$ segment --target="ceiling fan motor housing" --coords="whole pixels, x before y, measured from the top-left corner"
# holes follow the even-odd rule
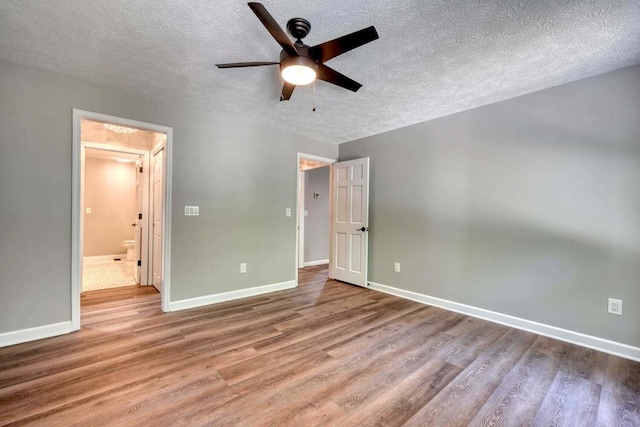
[[[293,18],[288,21],[287,25],[287,29],[289,32],[295,39],[300,40],[307,36],[310,31],[311,27],[310,23],[306,19],[300,18]]]
[[[295,45],[296,50],[299,56],[290,56],[284,49],[280,53],[280,60],[281,68],[286,61],[288,65],[305,65],[313,68],[312,63],[316,64],[317,68],[317,61],[312,55],[310,51],[310,47],[306,45],[301,42],[296,42]],[[288,62],[289,60],[293,60],[295,59],[301,59],[302,62]]]

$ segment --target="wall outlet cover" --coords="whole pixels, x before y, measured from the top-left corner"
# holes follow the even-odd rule
[[[610,298],[608,300],[608,313],[618,315],[622,315],[622,300]]]

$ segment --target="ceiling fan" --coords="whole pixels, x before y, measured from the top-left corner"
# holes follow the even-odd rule
[[[309,84],[316,79],[322,80],[355,92],[362,88],[361,84],[325,65],[325,62],[340,55],[379,38],[376,29],[372,26],[315,46],[311,47],[303,43],[302,39],[307,36],[311,28],[310,22],[302,18],[293,18],[288,21],[287,28],[290,34],[296,39],[294,44],[261,3],[249,2],[249,6],[276,41],[282,48],[279,62],[250,62],[215,64],[219,68],[231,68],[279,65],[284,84],[281,95],[280,100],[289,100],[296,86]]]

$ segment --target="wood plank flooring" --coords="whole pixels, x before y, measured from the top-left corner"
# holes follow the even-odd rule
[[[348,426],[388,425],[393,426],[526,426],[640,426],[640,364],[599,352],[328,279],[325,265],[301,269],[299,288],[175,313],[161,313],[159,296],[152,287],[133,287],[88,292],[82,295],[82,329],[76,333],[0,349],[0,425],[84,426],[101,425],[164,425],[294,426],[331,425]]]

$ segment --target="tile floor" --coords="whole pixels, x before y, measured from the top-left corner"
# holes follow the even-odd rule
[[[130,286],[137,284],[134,277],[134,261],[125,261],[123,256],[122,261],[115,261],[111,259],[83,259],[83,272],[82,291],[84,291]]]

